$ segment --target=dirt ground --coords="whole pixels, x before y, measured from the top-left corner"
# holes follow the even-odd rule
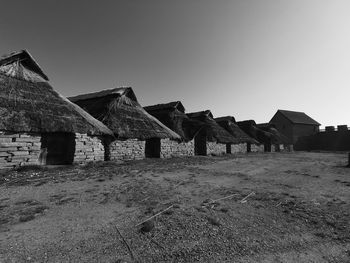
[[[161,160],[151,159],[120,164],[110,162],[79,166],[48,168],[24,168],[16,171],[4,172],[0,175],[0,262],[350,262],[350,168],[346,168],[347,155],[334,153],[270,153],[231,155],[216,157],[196,157]],[[145,223],[141,223],[159,212],[163,212]]]

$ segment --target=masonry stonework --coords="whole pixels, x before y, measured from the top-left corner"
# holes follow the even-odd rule
[[[0,168],[13,168],[19,166],[30,165],[34,165],[39,163],[39,159],[41,146],[41,138],[40,134],[14,133],[10,133],[0,132]]]
[[[92,161],[103,161],[104,159],[104,147],[102,143],[102,140],[98,137],[89,136],[85,134],[81,134],[77,133],[76,132],[75,145],[74,163],[84,163]]]
[[[179,157],[182,156],[194,156],[194,140],[187,142],[179,142],[168,139],[162,139],[161,142],[161,158]]]
[[[221,155],[226,154],[226,144],[223,144],[215,142],[207,142],[207,155]]]
[[[264,146],[262,143],[261,145],[251,144],[251,152],[264,152]]]
[[[242,143],[240,144],[231,144],[231,154],[240,153],[246,153],[247,151],[247,143]]]
[[[118,140],[114,141],[109,145],[110,153],[110,159],[113,160],[135,160],[144,159],[145,157],[145,141],[141,141],[136,139],[129,139],[124,141]]]

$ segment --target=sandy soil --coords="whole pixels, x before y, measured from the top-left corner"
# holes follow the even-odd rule
[[[345,154],[325,153],[300,153],[282,153],[235,155],[216,157],[199,157],[136,161],[122,164],[106,163],[91,164],[84,167],[34,168],[3,173],[0,177],[0,262],[350,262],[350,169],[345,167],[348,158]],[[169,207],[171,208],[143,224],[138,224]]]

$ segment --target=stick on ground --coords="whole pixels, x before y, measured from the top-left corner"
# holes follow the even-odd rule
[[[242,203],[246,202],[246,199],[250,196],[255,194],[255,192],[252,192],[249,194],[241,200],[238,202]]]
[[[173,205],[170,206],[164,210],[158,213],[143,221],[136,225],[136,227],[146,222],[159,215],[173,207]]]
[[[136,261],[134,255],[130,246],[127,241],[126,241],[124,237],[119,230],[117,226],[115,226],[116,229],[118,233],[121,237],[127,248],[130,254],[131,258],[135,263]]]

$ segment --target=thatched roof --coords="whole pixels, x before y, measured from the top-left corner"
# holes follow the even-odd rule
[[[103,124],[56,92],[44,79],[48,79],[27,51],[22,51],[6,57],[0,63],[0,130],[12,132],[36,132],[40,133],[51,132],[61,132],[84,133],[92,135],[109,135],[113,136],[113,133]],[[12,69],[9,65],[15,65]],[[10,72],[5,70],[11,68]]]
[[[232,116],[225,116],[223,117],[215,118],[215,121],[222,127],[226,130],[232,135],[240,142],[238,143],[252,143],[256,144],[259,142],[257,141],[251,137],[241,129],[240,129],[236,123],[235,118]]]
[[[192,113],[188,113],[187,115],[190,119],[194,119],[203,123],[204,125],[203,129],[204,128],[207,135],[207,140],[210,141],[216,141],[220,143],[239,143],[239,141],[235,138],[227,131],[218,124],[213,118],[213,116],[210,110],[205,111],[196,112]]]
[[[316,121],[303,112],[292,111],[286,110],[278,110],[276,114],[275,115],[279,113],[286,117],[289,121],[295,124],[303,124],[319,126],[322,125]]]
[[[175,109],[183,113],[185,113],[185,109],[181,101],[175,101],[171,102],[162,104],[158,104],[144,107],[145,110],[149,112],[151,112],[167,111]]]
[[[273,143],[278,144],[283,144],[288,145],[286,144],[291,144],[290,140],[286,136],[279,132],[274,124],[268,123],[260,123],[262,124],[257,124],[257,127],[262,130],[269,133],[269,134],[273,134],[272,135],[271,139]]]
[[[275,135],[262,129],[258,127],[254,120],[247,120],[243,121],[237,122],[237,125],[245,132],[250,136],[259,142],[264,144],[268,143],[269,144],[273,144],[278,143],[278,141]]]
[[[126,139],[133,138],[143,140],[154,138],[168,138],[177,140],[181,140],[180,136],[164,125],[158,120],[144,110],[138,102],[135,94],[131,87],[122,87],[98,92],[70,97],[69,99],[84,109],[97,119],[102,122],[113,131],[116,137],[120,139]]]
[[[0,72],[10,76],[30,81],[39,82],[44,81],[48,81],[48,78],[39,65],[30,54],[27,50],[23,50],[18,52],[14,52],[8,55],[5,55],[0,58]]]
[[[174,101],[176,102],[171,102],[163,104],[159,104],[145,107],[144,108],[148,113],[155,117],[165,125],[169,128],[175,132],[180,135],[183,141],[191,141],[194,137],[202,127],[203,125],[202,123],[195,120],[190,119],[185,113],[185,109],[183,105],[180,101]]]

